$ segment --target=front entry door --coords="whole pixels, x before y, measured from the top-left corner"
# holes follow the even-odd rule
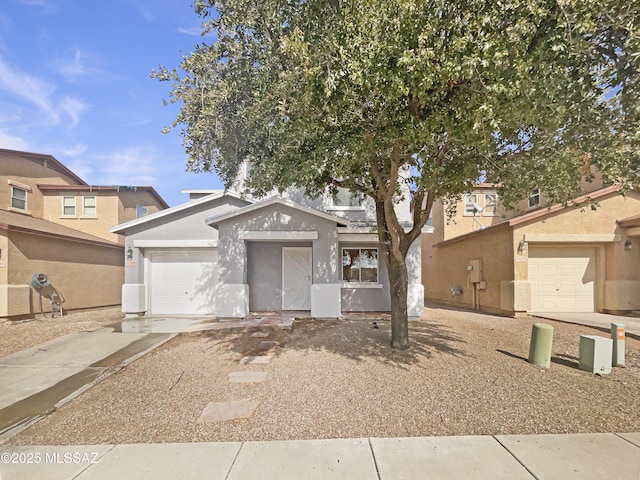
[[[312,281],[312,247],[282,247],[282,310],[310,310],[310,288]]]

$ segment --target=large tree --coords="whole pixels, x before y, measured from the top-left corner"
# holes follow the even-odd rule
[[[638,28],[640,3],[617,0],[263,0],[196,0],[195,7],[212,42],[199,44],[193,53],[184,56],[178,70],[161,67],[151,75],[172,82],[171,102],[181,102],[181,111],[169,129],[180,127],[189,159],[188,168],[194,171],[215,170],[230,187],[243,160],[253,163],[248,187],[255,196],[290,187],[302,187],[312,196],[339,185],[367,196],[375,201],[380,248],[389,273],[392,296],[392,347],[408,348],[406,255],[411,244],[419,237],[435,199],[450,200],[468,190],[482,177],[499,184],[501,199],[508,205],[539,187],[553,201],[565,201],[579,191],[582,179],[597,167],[609,181],[628,187],[638,181],[640,97],[640,41]],[[407,231],[399,222],[393,207],[401,195],[411,195],[414,227]]]

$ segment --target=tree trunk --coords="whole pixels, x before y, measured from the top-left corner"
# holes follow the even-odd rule
[[[406,259],[400,255],[394,255],[394,252],[389,252],[387,256],[388,260],[387,265],[390,284],[391,306],[391,324],[392,330],[391,347],[395,349],[399,349],[403,350],[409,348],[408,325],[407,297],[408,285],[408,276],[406,266]]]

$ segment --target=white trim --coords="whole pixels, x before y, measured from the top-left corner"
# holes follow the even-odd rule
[[[326,211],[365,211],[365,207],[363,206],[332,206],[334,205],[325,207]]]
[[[31,186],[25,184],[9,179],[8,180],[8,184],[12,186],[14,186],[27,191],[31,193],[33,192],[33,190]]]
[[[341,288],[346,289],[346,288],[355,289],[382,289],[384,284],[378,283],[372,283],[352,282],[342,282]]]
[[[218,240],[133,240],[133,248],[218,248]]]
[[[225,213],[207,218],[205,222],[212,227],[218,225],[220,222],[242,215],[276,204],[286,206],[314,216],[318,217],[347,226],[349,225],[349,220],[345,218],[323,212],[291,201],[280,197],[275,196],[266,200],[243,207],[230,212]]]
[[[127,229],[160,218],[207,203],[208,202],[227,196],[242,200],[250,204],[254,202],[249,199],[241,197],[238,193],[231,191],[222,191],[194,200],[188,201],[182,204],[150,214],[144,217],[139,218],[114,226],[108,230],[112,233],[122,233]]]
[[[561,243],[589,243],[612,242],[617,242],[621,240],[621,235],[617,234],[524,234],[524,242],[538,242]]]
[[[244,232],[240,232],[239,237],[240,240],[248,240],[253,241],[257,240],[268,241],[277,241],[300,240],[318,240],[318,231],[246,231]]]
[[[378,243],[379,241],[378,235],[374,233],[338,233],[338,241],[343,243],[352,242],[374,242]]]

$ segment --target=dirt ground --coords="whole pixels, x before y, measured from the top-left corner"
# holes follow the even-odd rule
[[[291,439],[598,432],[640,432],[640,341],[626,338],[626,368],[615,368],[610,375],[599,376],[577,369],[580,334],[609,336],[604,332],[583,326],[544,321],[555,328],[551,369],[542,369],[527,362],[532,323],[541,319],[500,317],[434,307],[426,309],[422,321],[410,323],[411,350],[400,353],[389,348],[390,324],[387,318],[376,319],[379,328],[373,328],[371,318],[334,321],[297,320],[292,331],[271,331],[266,338],[254,337],[252,332],[180,335],[106,379],[8,442],[17,445],[278,440]],[[197,419],[209,402],[226,402],[253,399],[259,403],[251,418],[215,423],[197,423]],[[240,371],[266,371],[268,379],[260,383],[230,383],[227,374]],[[253,365],[239,362],[246,355],[273,355],[270,363]],[[260,341],[275,340],[280,344],[268,351],[260,350]],[[4,338],[9,327],[0,324],[0,338]],[[98,319],[98,325],[112,322]]]

